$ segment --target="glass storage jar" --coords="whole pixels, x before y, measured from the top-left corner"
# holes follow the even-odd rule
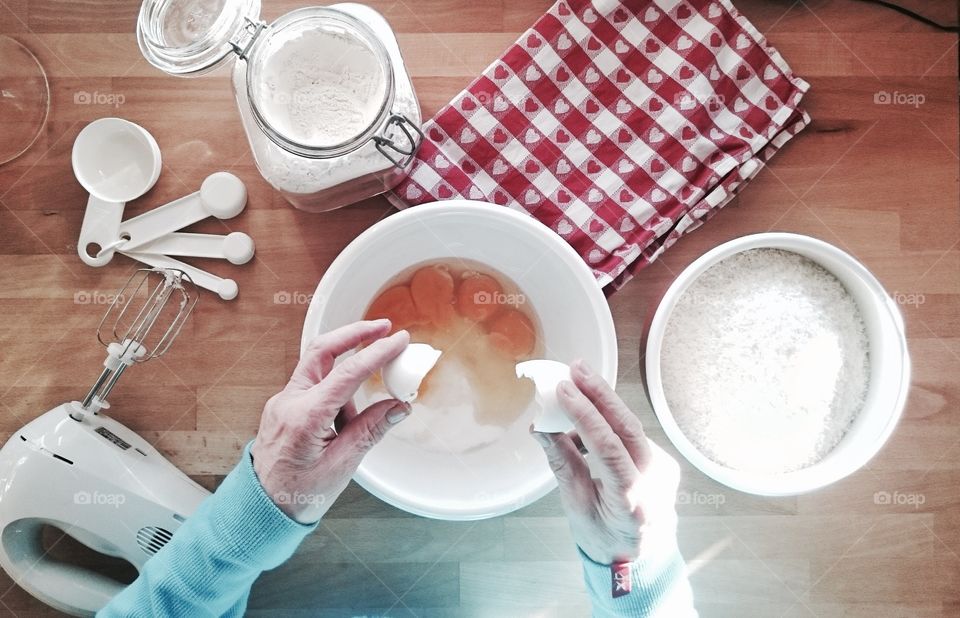
[[[298,208],[314,212],[331,210],[392,189],[406,175],[423,137],[419,104],[393,32],[383,16],[367,6],[351,3],[297,9],[268,24],[260,20],[260,0],[144,0],[138,19],[137,36],[141,51],[150,63],[171,75],[196,77],[235,59],[231,78],[244,129],[260,174]]]

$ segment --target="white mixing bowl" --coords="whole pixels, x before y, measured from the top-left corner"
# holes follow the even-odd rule
[[[587,265],[564,240],[532,217],[501,206],[465,200],[451,200],[446,202],[416,206],[387,218],[362,233],[336,258],[319,283],[307,313],[302,338],[302,352],[316,335],[361,319],[370,302],[386,283],[407,268],[426,261],[455,258],[477,261],[514,280],[538,316],[547,358],[568,363],[581,357],[613,385],[617,375],[617,343],[613,321],[605,297]],[[362,486],[388,503],[415,514],[449,520],[480,519],[504,514],[537,500],[556,485],[540,446],[528,434],[528,423],[517,422],[494,444],[464,453],[445,453],[423,448],[389,434],[365,458],[354,479]],[[355,400],[360,410],[369,403],[361,391]]]
[[[827,486],[857,471],[877,453],[892,433],[904,407],[910,380],[910,363],[902,318],[896,305],[873,275],[853,257],[828,243],[807,236],[785,233],[765,233],[742,237],[718,246],[697,259],[678,276],[661,300],[649,330],[646,348],[646,377],[649,396],[655,412],[666,434],[684,457],[709,477],[732,488],[757,495],[778,496],[795,495]],[[870,373],[868,392],[863,408],[837,446],[816,464],[790,473],[764,474],[750,473],[731,469],[715,462],[702,453],[684,434],[673,417],[666,400],[661,379],[660,362],[665,329],[671,313],[679,299],[699,275],[722,260],[740,252],[759,248],[773,248],[794,252],[813,260],[839,279],[854,298],[863,318],[869,343]]]

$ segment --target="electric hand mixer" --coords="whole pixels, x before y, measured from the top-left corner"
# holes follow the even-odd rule
[[[54,526],[95,551],[127,560],[138,569],[167,542],[209,492],[191,480],[132,430],[99,413],[110,406],[106,399],[127,368],[159,356],[167,351],[197,302],[198,292],[187,274],[173,269],[152,268],[138,270],[121,289],[98,327],[98,338],[108,349],[103,371],[83,400],[61,404],[14,433],[0,451],[0,564],[15,582],[44,603],[74,615],[93,615],[125,586],[103,574],[50,558],[43,549],[41,535],[44,525]]]

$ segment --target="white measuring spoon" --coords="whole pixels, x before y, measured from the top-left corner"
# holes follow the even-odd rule
[[[173,232],[152,241],[137,246],[136,252],[165,255],[224,259],[236,265],[246,264],[254,255],[254,243],[250,236],[241,232],[233,232],[227,235],[201,234]],[[125,253],[127,245],[120,245],[117,250]]]
[[[199,191],[191,194],[122,222],[119,227],[119,240],[110,247],[105,245],[103,253],[116,249],[125,253],[130,251],[145,252],[143,246],[171,233],[211,216],[221,219],[227,219],[237,216],[246,206],[247,194],[244,184],[237,176],[227,172],[217,172],[208,176],[203,182]],[[211,249],[203,249],[205,253],[210,253]]]
[[[165,255],[120,251],[124,255],[153,267],[162,268],[178,269],[186,273],[196,285],[214,292],[224,300],[232,300],[238,295],[239,287],[233,279],[225,279]]]

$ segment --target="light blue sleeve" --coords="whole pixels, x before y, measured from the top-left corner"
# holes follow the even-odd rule
[[[698,614],[694,606],[692,592],[687,575],[685,563],[674,540],[652,555],[624,566],[619,576],[615,576],[611,566],[596,563],[578,548],[582,562],[587,589],[593,606],[593,615],[598,618],[628,617],[685,618],[696,618]]]
[[[146,618],[170,616],[241,616],[245,610],[250,588],[260,574],[285,562],[317,524],[305,525],[294,521],[281,511],[265,493],[254,471],[248,443],[241,460],[220,486],[177,531],[171,541],[146,563],[138,578],[97,614],[101,618]],[[587,588],[597,617],[655,617],[684,618],[697,616],[682,557],[674,544],[670,550],[629,565],[630,592],[614,598],[617,583],[610,566],[596,563],[580,551]]]
[[[146,563],[136,580],[115,597],[96,616],[103,618],[123,617],[212,616],[241,616],[245,609],[251,586],[262,571],[277,567],[291,556],[302,541],[317,526],[300,524],[283,513],[265,493],[254,471],[249,443],[244,450],[242,458],[213,495],[207,498],[176,532],[171,541]]]

